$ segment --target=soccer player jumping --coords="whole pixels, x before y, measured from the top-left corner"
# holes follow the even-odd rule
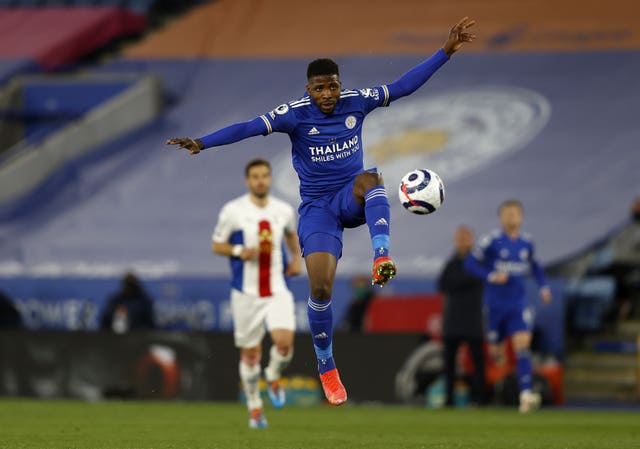
[[[389,236],[390,208],[382,179],[375,169],[365,170],[363,164],[363,147],[361,134],[364,117],[376,108],[388,106],[392,101],[411,94],[426,82],[464,43],[473,41],[475,36],[467,30],[476,22],[466,17],[451,28],[448,38],[441,49],[390,84],[358,90],[343,89],[337,64],[329,59],[317,59],[308,64],[306,95],[299,99],[280,105],[273,110],[250,121],[231,125],[199,138],[171,138],[166,143],[196,154],[207,148],[230,144],[249,137],[277,132],[287,133],[292,143],[292,161],[299,178],[302,202],[299,208],[298,234],[309,278],[308,318],[318,362],[320,377],[327,400],[332,404],[339,405],[346,401],[347,395],[336,368],[332,352],[332,289],[338,261],[342,251],[342,236],[344,228],[354,228],[366,223],[369,228],[373,250],[372,283],[382,286],[396,275],[396,266],[389,254]]]

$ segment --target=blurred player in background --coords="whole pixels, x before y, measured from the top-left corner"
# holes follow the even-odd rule
[[[546,281],[543,270],[534,257],[534,245],[529,235],[520,231],[523,215],[523,205],[517,200],[512,199],[504,202],[499,206],[498,213],[502,230],[497,230],[481,238],[477,245],[465,260],[465,268],[486,281],[485,298],[487,309],[487,336],[491,355],[497,360],[502,360],[504,355],[504,339],[511,336],[517,364],[517,373],[520,389],[520,411],[526,413],[540,406],[540,395],[532,390],[533,374],[530,347],[532,338],[532,314],[527,304],[525,289],[525,278],[532,271],[540,287],[540,295],[545,304],[551,302],[551,293]]]
[[[342,89],[338,65],[330,59],[316,59],[307,66],[307,95],[299,99],[279,106],[273,110],[250,121],[234,124],[199,138],[176,138],[166,141],[195,154],[206,148],[229,144],[249,137],[277,132],[287,133],[291,139],[293,164],[300,180],[300,192],[302,203],[299,208],[300,217],[298,234],[306,264],[310,287],[308,303],[308,315],[321,380],[326,397],[331,404],[338,405],[346,401],[347,393],[340,379],[333,357],[332,346],[333,324],[331,304],[333,285],[338,261],[342,252],[342,236],[344,228],[354,228],[366,223],[369,228],[373,250],[372,283],[382,286],[396,274],[396,266],[389,254],[389,236],[390,208],[382,179],[375,169],[366,171],[363,165],[362,124],[367,114],[379,107],[386,107],[393,101],[412,93],[425,83],[465,42],[471,42],[475,36],[467,31],[475,22],[465,17],[452,27],[443,48],[390,84],[359,90]]]
[[[286,400],[284,390],[279,382],[282,372],[292,360],[295,325],[294,299],[286,284],[285,277],[301,273],[302,260],[296,232],[295,211],[290,205],[269,195],[272,176],[269,162],[262,159],[254,159],[245,166],[245,177],[248,193],[225,204],[220,212],[212,238],[212,249],[214,253],[229,257],[232,271],[231,305],[234,324],[234,337],[236,346],[240,348],[239,371],[250,414],[249,424],[251,428],[267,428],[259,387],[261,372],[262,340],[265,334],[265,324],[270,333],[272,343],[269,362],[264,371],[269,397],[274,407],[281,408]],[[283,241],[289,249],[291,259],[288,264]]]

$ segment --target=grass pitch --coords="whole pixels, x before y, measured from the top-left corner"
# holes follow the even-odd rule
[[[139,448],[286,449],[396,448],[463,449],[483,448],[490,449],[640,448],[640,412],[545,410],[529,415],[519,415],[515,409],[499,409],[429,410],[417,408],[382,406],[359,406],[270,409],[265,410],[270,427],[263,430],[247,429],[247,413],[243,405],[212,403],[117,402],[90,403],[67,401],[0,400],[0,448]]]

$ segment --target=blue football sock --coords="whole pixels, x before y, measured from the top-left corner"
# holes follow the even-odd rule
[[[333,323],[332,315],[331,300],[323,301],[319,301],[309,297],[307,310],[310,329],[318,362],[318,369],[321,375],[335,368],[332,352],[332,339]]]
[[[367,224],[369,228],[374,254],[374,260],[379,257],[389,256],[389,237],[390,215],[390,207],[384,186],[374,186],[366,192],[364,197],[365,201],[365,216]]]
[[[529,350],[525,349],[516,352],[516,360],[517,364],[516,368],[521,392],[525,390],[532,390],[532,369],[531,354]]]

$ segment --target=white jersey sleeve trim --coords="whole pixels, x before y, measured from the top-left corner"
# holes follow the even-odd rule
[[[267,134],[271,134],[273,131],[272,125],[266,117],[265,115],[261,115],[260,118],[262,119],[265,124],[267,128]]]
[[[389,104],[390,95],[389,94],[388,87],[385,85],[383,85],[381,86],[384,94],[384,98],[382,104],[383,107],[387,107]]]

